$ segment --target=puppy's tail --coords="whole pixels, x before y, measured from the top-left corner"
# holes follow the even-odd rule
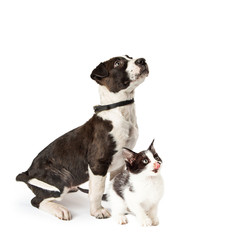
[[[27,183],[28,182],[30,178],[28,174],[28,171],[24,172],[23,172],[17,175],[16,180],[17,181],[19,181]]]
[[[80,187],[77,188],[82,192],[87,193],[85,194],[89,194],[89,190],[88,189],[84,189]],[[102,201],[108,201],[108,195],[107,194],[103,194],[102,199]]]

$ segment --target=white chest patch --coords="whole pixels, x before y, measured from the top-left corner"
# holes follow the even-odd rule
[[[132,179],[133,185],[135,189],[135,194],[131,194],[135,199],[135,201],[139,201],[139,203],[141,203],[147,208],[154,204],[157,204],[162,197],[163,193],[163,180],[161,176],[162,175],[159,175],[155,177],[138,177],[137,175],[136,179]],[[132,174],[131,177],[133,177]]]
[[[138,129],[136,121],[135,110],[134,104],[133,104],[122,107],[117,108],[109,111],[104,111],[98,114],[98,116],[102,117],[104,120],[108,120],[112,122],[113,128],[111,132],[110,133],[114,139],[116,143],[116,149],[114,149],[118,152],[113,156],[113,160],[110,166],[109,170],[110,172],[115,170],[119,168],[124,165],[124,160],[122,156],[122,148],[125,147],[132,149],[135,145],[138,137]]]

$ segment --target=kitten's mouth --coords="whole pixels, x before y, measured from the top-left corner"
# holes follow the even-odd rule
[[[160,166],[160,163],[156,162],[154,164],[154,169],[152,171],[155,173],[157,173],[160,168],[161,164]]]

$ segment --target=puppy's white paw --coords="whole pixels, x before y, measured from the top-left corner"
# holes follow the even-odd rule
[[[108,218],[112,215],[104,208],[100,208],[100,209],[93,211],[91,211],[91,215],[97,218],[97,219],[101,219]]]
[[[146,217],[140,220],[140,222],[141,226],[146,227],[148,226],[152,226],[152,220],[148,217]]]
[[[116,218],[118,223],[119,224],[123,225],[128,223],[128,220],[126,216],[124,215],[120,215]]]
[[[67,209],[64,207],[60,205],[58,205],[60,206],[56,208],[55,217],[56,215],[59,219],[64,220],[71,220],[72,218],[71,214],[68,209]]]
[[[57,217],[62,220],[71,220],[71,213],[66,208],[59,204],[52,202],[44,202],[40,204],[39,209],[40,209],[53,215]]]

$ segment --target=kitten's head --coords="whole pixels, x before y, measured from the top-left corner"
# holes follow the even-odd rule
[[[161,159],[156,152],[156,151],[153,145],[154,141],[154,139],[151,144],[147,150],[145,151],[141,151],[140,153],[136,153],[133,151],[129,149],[125,148],[123,148],[123,156],[126,162],[127,170],[134,174],[143,173],[149,176],[155,176],[159,173],[162,161]]]

